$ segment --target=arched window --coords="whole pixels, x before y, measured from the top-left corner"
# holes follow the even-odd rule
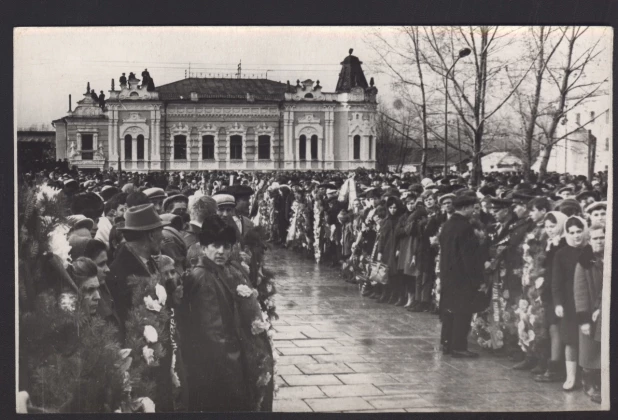
[[[202,138],[202,159],[205,160],[213,160],[214,158],[214,136],[212,135],[204,135]]]
[[[368,153],[368,159],[370,160],[372,159],[373,143],[373,136],[369,136],[369,140],[368,145],[369,146]]]
[[[125,155],[125,160],[132,160],[132,136],[128,133],[125,137],[124,141]]]
[[[186,136],[182,135],[176,135],[174,138],[174,160],[187,160],[187,145]]]
[[[270,136],[266,135],[262,135],[258,137],[258,159],[266,159],[266,160],[270,159],[270,143],[271,141]]]
[[[233,159],[238,160],[242,159],[242,136],[238,135],[234,135],[230,137],[230,159],[235,160]]]
[[[304,97],[308,99],[312,99],[314,97],[311,93],[307,93]]]
[[[353,141],[354,139],[353,148],[353,159],[356,160],[360,160],[361,140],[361,139],[360,135],[355,135]]]
[[[145,147],[144,136],[140,134],[137,138],[137,160],[144,160],[145,151]]]
[[[306,137],[305,135],[301,135],[299,141],[299,160],[306,160]]]
[[[311,159],[314,160],[318,160],[318,139],[317,135],[313,135],[311,138]]]

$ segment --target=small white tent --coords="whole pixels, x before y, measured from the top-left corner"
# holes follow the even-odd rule
[[[508,152],[493,152],[486,155],[481,158],[482,171],[485,173],[494,172],[509,172],[522,170],[523,162],[520,158]]]

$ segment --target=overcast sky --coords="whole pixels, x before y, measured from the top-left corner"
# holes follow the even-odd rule
[[[379,91],[379,102],[390,104],[393,98],[390,87],[393,78],[377,72],[371,64],[379,58],[366,41],[368,33],[375,28],[364,27],[177,27],[98,28],[20,28],[14,33],[15,69],[14,87],[15,109],[15,122],[18,128],[33,125],[50,124],[52,120],[65,116],[68,109],[68,94],[72,95],[74,109],[77,101],[82,99],[88,81],[98,94],[102,89],[108,97],[112,77],[119,88],[118,77],[123,73],[135,72],[139,79],[144,68],[148,69],[157,86],[185,78],[185,70],[204,73],[202,77],[221,73],[234,74],[241,59],[243,74],[265,75],[267,69],[269,79],[283,82],[310,79],[319,80],[325,91],[334,91],[340,68],[340,63],[348,54],[349,48],[354,48],[354,54],[361,59],[367,80],[373,76]],[[597,36],[611,37],[611,31],[592,27],[593,39]],[[611,73],[611,62],[608,57],[596,70]],[[387,37],[396,35],[397,27],[380,29]],[[611,58],[611,46],[606,55]]]
[[[122,72],[135,72],[139,79],[144,68],[148,69],[157,86],[182,79],[190,65],[193,72],[234,74],[241,59],[243,74],[265,74],[267,69],[269,79],[283,82],[310,79],[319,80],[325,91],[334,91],[340,69],[340,63],[348,54],[349,48],[354,48],[354,52],[364,63],[366,77],[376,76],[376,85],[382,91],[378,76],[371,74],[368,63],[375,57],[362,40],[368,29],[357,27],[304,28],[290,27],[233,28],[225,27],[203,28],[29,28],[15,34],[15,105],[17,126],[46,123],[66,115],[68,108],[68,95],[72,94],[73,106],[82,98],[88,81],[98,94],[101,89],[108,97],[113,77],[118,88],[118,79]]]

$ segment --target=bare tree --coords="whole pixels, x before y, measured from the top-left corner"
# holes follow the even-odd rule
[[[436,31],[433,27],[424,30],[434,56],[426,59],[430,66],[438,75],[451,82],[454,92],[449,89],[445,90],[449,101],[455,109],[461,121],[473,134],[472,154],[473,158],[472,182],[477,185],[482,175],[482,168],[480,163],[487,123],[504,105],[511,97],[525,78],[533,64],[528,67],[518,81],[506,92],[491,88],[500,74],[509,63],[499,57],[500,51],[509,47],[512,42],[509,37],[516,29],[504,29],[500,31],[498,27],[482,26],[478,27],[460,27],[444,28],[449,36],[445,36],[444,31]],[[465,82],[468,76],[465,72],[450,72],[457,59],[462,56],[461,51],[458,58],[454,47],[454,39],[470,50],[473,64],[474,94],[473,99],[469,99],[465,86]],[[490,102],[488,95],[488,90],[501,93]]]
[[[543,84],[548,66],[565,37],[565,33],[558,28],[543,27],[529,27],[529,36],[526,45],[528,52],[525,56],[533,63],[533,90],[531,94],[526,93],[523,86],[515,90],[514,99],[516,110],[519,116],[523,133],[522,143],[522,152],[524,175],[528,181],[531,175],[531,169],[534,159],[535,133],[539,116]],[[517,80],[505,67],[511,88],[513,88]],[[557,32],[558,36],[553,43],[550,41]]]
[[[553,147],[556,143],[572,134],[580,128],[592,123],[598,116],[594,117],[579,127],[560,137],[556,136],[558,125],[565,117],[568,112],[595,95],[600,88],[608,81],[608,77],[601,81],[593,82],[584,82],[582,79],[588,66],[597,58],[602,51],[599,40],[580,53],[576,52],[576,47],[584,34],[588,31],[590,27],[568,27],[560,29],[564,38],[566,46],[565,62],[558,73],[548,66],[548,72],[552,81],[558,89],[558,98],[548,108],[547,115],[551,118],[548,126],[537,120],[537,126],[543,130],[545,138],[542,145],[539,178],[543,179],[546,174],[550,155]],[[568,106],[567,100],[574,99]]]

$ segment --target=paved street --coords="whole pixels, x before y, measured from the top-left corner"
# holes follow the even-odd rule
[[[276,322],[275,348],[278,354],[277,383],[280,387],[273,411],[302,412],[338,412],[527,411],[598,410],[600,406],[593,403],[580,391],[565,393],[559,384],[538,384],[531,379],[529,373],[512,371],[508,360],[487,354],[471,345],[471,350],[481,352],[478,360],[453,359],[442,355],[439,349],[440,324],[436,315],[408,312],[402,308],[377,303],[373,300],[361,297],[357,287],[346,283],[338,277],[338,271],[315,263],[287,250],[273,249],[269,254],[269,267],[276,272],[278,293],[276,301],[280,320]]]

